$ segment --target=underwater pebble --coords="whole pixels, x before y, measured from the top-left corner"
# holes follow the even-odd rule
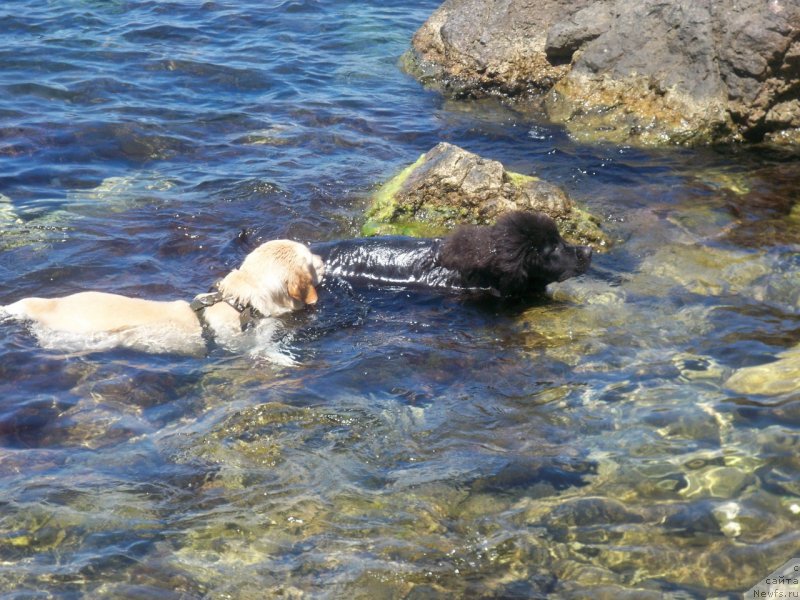
[[[725,368],[717,362],[711,357],[688,354],[680,354],[673,357],[673,363],[678,370],[682,379],[686,381],[695,381],[710,380],[715,381],[720,380],[725,373]]]
[[[624,289],[618,286],[613,286],[605,282],[589,279],[585,277],[577,277],[561,282],[552,283],[547,287],[546,294],[557,302],[568,302],[578,304],[607,305],[620,305],[626,302],[626,293]]]
[[[580,599],[591,598],[594,600],[623,600],[627,599],[636,600],[664,600],[664,593],[654,590],[645,590],[619,586],[615,585],[598,585],[596,586],[582,587],[578,590],[570,592],[566,591],[562,593],[562,597],[566,599]]]
[[[716,536],[723,535],[719,520],[714,513],[715,505],[713,501],[705,500],[677,506],[675,509],[669,508],[674,511],[664,519],[663,526],[669,533],[676,533],[683,536],[702,534]]]
[[[755,482],[754,476],[734,467],[723,466],[687,473],[689,485],[682,495],[689,497],[700,495],[708,495],[719,498],[732,498],[738,495],[749,485]]]
[[[643,521],[642,516],[630,510],[621,502],[608,498],[597,497],[593,498],[581,498],[569,500],[558,506],[544,518],[544,523],[549,527],[562,527],[583,526],[605,524],[638,523]]]
[[[657,428],[660,434],[667,438],[679,438],[694,441],[705,441],[718,443],[720,439],[720,428],[717,420],[699,407],[684,407],[646,412],[642,421]]]
[[[565,580],[580,586],[594,586],[620,583],[620,576],[609,570],[596,565],[589,564],[572,560],[565,560],[559,562],[554,565],[553,570],[559,580]]]
[[[800,345],[790,350],[781,353],[776,356],[777,360],[766,364],[738,369],[724,384],[727,388],[738,393],[745,394],[777,395],[800,391]]]
[[[720,529],[727,537],[738,537],[742,532],[742,526],[737,519],[741,510],[741,506],[736,502],[729,502],[714,508],[713,513],[720,525]]]

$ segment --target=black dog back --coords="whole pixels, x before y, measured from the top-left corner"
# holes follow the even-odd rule
[[[589,267],[592,252],[590,247],[570,245],[561,237],[553,220],[544,214],[519,211],[512,211],[500,217],[494,226],[463,226],[444,239],[387,236],[314,244],[311,249],[322,256],[328,276],[341,277],[355,283],[432,287],[456,291],[489,292],[497,295],[523,297],[532,293],[542,292],[549,283],[563,280],[584,273]]]
[[[311,246],[313,252],[319,254],[325,262],[326,276],[339,277],[355,283],[411,287],[416,286],[460,290],[468,288],[464,279],[457,270],[445,268],[440,262],[440,252],[442,240],[435,238],[416,238],[401,236],[381,236],[370,238],[364,238],[315,244]]]

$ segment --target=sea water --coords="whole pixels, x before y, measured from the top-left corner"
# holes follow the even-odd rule
[[[312,1],[6,0],[0,10],[0,301],[96,289],[155,299],[191,299],[232,268],[259,242],[282,236],[308,242],[356,236],[366,202],[379,184],[443,140],[561,186],[601,220],[616,244],[583,276],[552,288],[549,297],[513,305],[401,290],[323,285],[318,306],[275,323],[240,353],[214,348],[199,356],[157,355],[120,349],[43,347],[28,325],[0,320],[0,598],[174,598],[723,597],[745,590],[800,551],[800,392],[769,395],[725,386],[731,373],[773,361],[800,341],[799,155],[779,148],[663,149],[579,145],[559,129],[499,100],[451,101],[421,86],[397,66],[414,33],[438,2]]]

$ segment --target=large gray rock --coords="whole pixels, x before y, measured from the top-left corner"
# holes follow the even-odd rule
[[[640,0],[446,0],[413,37],[413,59],[407,62],[426,81],[436,83],[458,96],[496,93],[540,99],[551,120],[565,123],[576,136],[616,141],[702,143],[736,140],[800,141],[800,4],[795,0]]]

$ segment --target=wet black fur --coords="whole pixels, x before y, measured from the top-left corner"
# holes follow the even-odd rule
[[[579,275],[588,269],[591,259],[591,247],[568,245],[559,234],[555,222],[545,214],[515,211],[502,215],[494,226],[463,226],[444,239],[421,239],[391,236],[325,243],[311,247],[326,260],[326,275],[375,284],[433,287],[457,291],[483,291],[506,297],[520,297],[543,291],[547,284]]]
[[[588,269],[591,259],[591,247],[568,245],[558,232],[555,222],[545,214],[519,211],[514,211],[501,216],[495,225],[487,227],[461,227],[444,240],[440,252],[440,263],[446,268],[458,271],[472,286],[493,288],[504,296],[519,296],[534,292],[543,291],[547,284],[579,275]]]

